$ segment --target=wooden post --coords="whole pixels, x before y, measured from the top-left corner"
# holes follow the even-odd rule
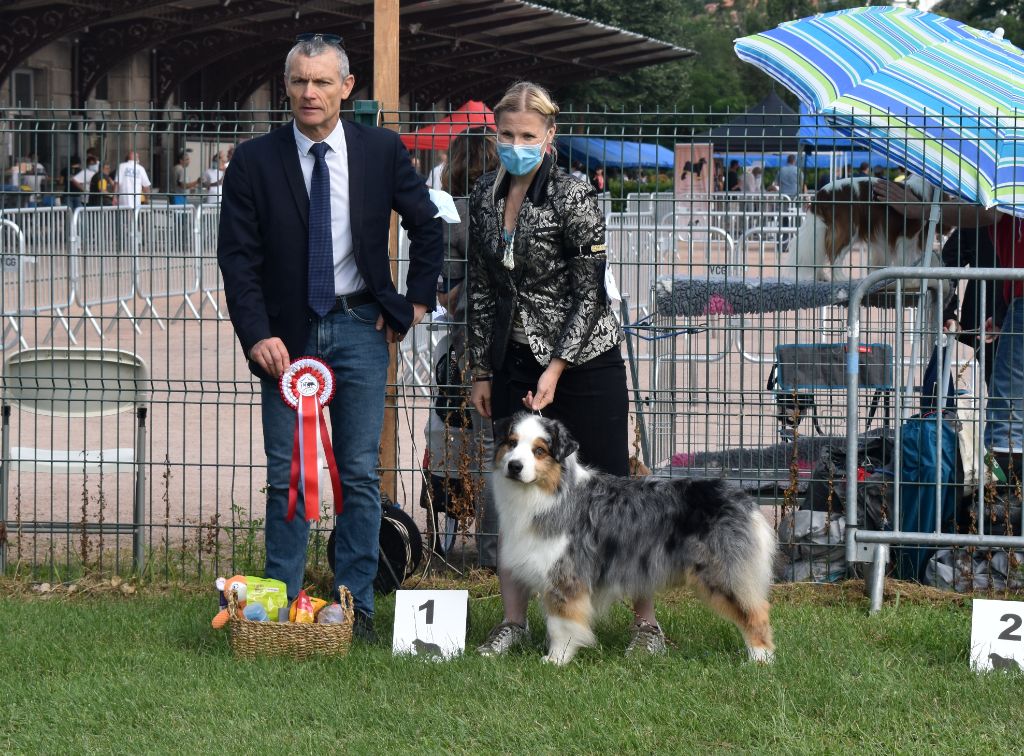
[[[385,113],[393,113],[397,110],[399,99],[399,0],[374,0],[374,63],[373,96]],[[397,398],[397,369],[398,345],[391,345],[385,400],[385,413],[381,441],[381,488],[393,501],[397,501]],[[397,279],[398,237],[398,222],[396,213],[392,213],[389,240],[392,280]],[[395,122],[387,123],[382,121],[382,125],[397,130],[399,125]]]

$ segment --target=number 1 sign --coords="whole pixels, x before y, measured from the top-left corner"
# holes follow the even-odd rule
[[[462,653],[465,648],[468,590],[398,590],[396,596],[393,648],[393,654],[409,654],[437,658],[448,658]]]
[[[1024,602],[974,599],[973,604],[971,642],[971,666],[975,671],[1004,670],[1016,670],[1024,668]]]

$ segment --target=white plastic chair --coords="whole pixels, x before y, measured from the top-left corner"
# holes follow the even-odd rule
[[[58,474],[122,472],[131,465],[134,479],[133,500],[133,519],[131,523],[21,522],[20,532],[70,533],[82,531],[133,535],[134,568],[140,573],[144,567],[145,481],[145,452],[147,405],[149,397],[149,375],[143,359],[128,351],[98,348],[51,348],[26,348],[4,358],[2,417],[2,466],[0,470],[0,522],[6,522],[10,471],[15,470],[54,475]],[[83,419],[134,411],[137,421],[134,447],[80,450],[10,447],[10,415],[13,406],[34,414]],[[3,543],[0,538],[0,573],[4,567]]]

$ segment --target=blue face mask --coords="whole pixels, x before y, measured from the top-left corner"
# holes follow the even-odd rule
[[[535,145],[516,145],[498,142],[497,149],[499,158],[506,169],[513,175],[520,176],[528,174],[541,163],[543,156],[544,140],[540,143]]]

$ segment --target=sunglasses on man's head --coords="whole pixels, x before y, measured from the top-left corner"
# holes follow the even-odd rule
[[[294,41],[299,42],[318,41],[344,49],[344,40],[342,36],[336,34],[322,33],[304,33],[296,36]]]

